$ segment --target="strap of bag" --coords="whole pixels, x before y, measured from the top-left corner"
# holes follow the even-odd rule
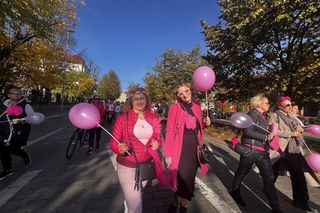
[[[134,191],[135,190],[139,191],[139,189],[142,189],[142,182],[141,184],[139,179],[140,173],[140,164],[137,159],[132,143],[130,139],[128,125],[128,120],[129,116],[127,111],[126,116],[126,127],[127,131],[128,139],[130,143],[130,147],[133,153],[136,163],[135,181]]]

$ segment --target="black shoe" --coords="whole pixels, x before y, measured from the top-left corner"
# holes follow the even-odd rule
[[[93,148],[91,147],[90,146],[87,152],[89,154],[93,153]]]
[[[4,171],[0,173],[0,180],[1,180],[13,174],[13,170],[12,169],[10,170]]]
[[[24,163],[25,167],[29,167],[31,164],[31,158],[29,154],[27,155],[29,156],[24,159]]]
[[[240,194],[240,189],[237,189],[237,190],[230,192],[231,197],[237,202],[235,203],[237,203],[242,206],[245,207],[246,205],[241,195]]]

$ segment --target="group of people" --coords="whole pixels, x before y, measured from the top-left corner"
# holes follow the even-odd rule
[[[12,161],[11,154],[17,155],[22,158],[24,165],[27,167],[31,165],[31,159],[30,155],[23,150],[21,146],[26,146],[30,131],[30,125],[25,121],[25,117],[29,114],[35,113],[33,109],[25,100],[22,95],[22,91],[18,87],[13,87],[8,90],[7,99],[2,103],[0,103],[0,156],[3,170],[0,174],[0,180],[1,180],[13,174]]]
[[[160,109],[160,117],[152,112],[150,99],[143,88],[139,88],[131,92],[124,106],[123,112],[115,122],[113,130],[113,137],[110,142],[110,148],[117,156],[118,177],[129,213],[135,213],[142,212],[142,192],[135,190],[135,177],[137,164],[153,160],[155,166],[157,178],[161,184],[169,186],[174,192],[175,197],[167,212],[186,212],[194,195],[195,178],[199,167],[201,169],[200,176],[205,175],[209,168],[200,161],[199,148],[202,143],[203,128],[212,124],[208,116],[203,119],[200,105],[196,97],[191,83],[181,83],[174,88],[173,95],[174,101],[169,107],[164,105],[164,114]],[[319,181],[308,166],[301,152],[303,143],[302,133],[303,129],[297,116],[291,113],[291,99],[287,97],[281,97],[277,104],[278,109],[269,118],[266,114],[269,110],[270,105],[267,97],[263,95],[257,95],[251,99],[249,115],[256,124],[244,130],[240,142],[252,148],[249,156],[240,156],[239,166],[234,177],[230,193],[239,205],[245,206],[245,202],[240,193],[241,183],[255,163],[263,179],[264,191],[268,199],[273,212],[282,212],[276,192],[275,182],[283,166],[289,171],[290,175],[293,193],[293,205],[305,211],[318,212],[309,206],[308,190],[305,176],[307,171],[314,184],[319,185]],[[270,143],[275,140],[281,145],[277,151],[270,149]],[[278,130],[274,131],[269,130],[273,123],[277,123]],[[161,160],[161,155],[164,159],[164,166]]]
[[[248,128],[243,129],[243,133],[241,139],[241,143],[252,148],[251,154],[244,156],[240,156],[239,165],[234,177],[230,193],[236,202],[242,206],[246,205],[240,193],[241,184],[246,175],[248,174],[254,164],[259,170],[263,180],[264,190],[263,190],[267,197],[273,212],[282,212],[276,192],[275,183],[280,173],[284,174],[284,169],[288,170],[290,175],[293,197],[292,204],[302,210],[312,212],[318,212],[309,206],[309,197],[307,185],[307,179],[313,186],[320,187],[320,183],[313,171],[308,165],[302,154],[304,142],[302,134],[304,130],[301,120],[297,117],[297,113],[293,113],[291,98],[287,96],[282,96],[277,103],[277,109],[267,118],[266,114],[269,110],[270,104],[268,98],[263,95],[257,95],[251,99],[250,104],[251,110],[247,113],[252,119],[255,124]],[[271,146],[271,143],[278,143],[278,146]],[[276,126],[276,130],[272,129]]]
[[[175,88],[173,95],[175,102],[169,106],[166,121],[167,125],[165,138],[161,132],[161,124],[164,118],[159,118],[156,114],[152,112],[150,99],[143,88],[138,88],[132,91],[124,105],[123,112],[115,122],[113,129],[113,137],[110,142],[110,147],[113,152],[117,154],[117,170],[119,180],[129,213],[135,213],[142,212],[142,192],[134,189],[137,163],[147,162],[153,160],[155,167],[155,171],[157,178],[161,184],[170,186],[176,192],[177,202],[171,204],[169,211],[175,213],[178,207],[181,212],[186,212],[192,198],[194,189],[195,177],[199,166],[202,170],[201,175],[204,175],[208,170],[207,166],[199,161],[199,147],[202,142],[202,130],[205,126],[209,126],[211,122],[209,118],[202,119],[200,104],[196,99],[191,83],[182,83]],[[161,145],[165,159],[165,169],[163,166],[159,151]],[[145,180],[142,185],[145,186],[146,182]]]

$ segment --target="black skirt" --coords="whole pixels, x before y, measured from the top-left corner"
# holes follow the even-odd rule
[[[197,157],[197,142],[195,132],[192,130],[185,129],[184,132],[184,137],[183,139],[181,155],[179,163],[177,178],[177,194],[180,198],[181,197],[190,201],[194,196],[193,191],[194,193],[195,178],[199,164]]]

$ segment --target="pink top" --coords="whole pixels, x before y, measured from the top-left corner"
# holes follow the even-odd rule
[[[145,145],[146,145],[153,133],[153,128],[146,120],[142,119],[138,119],[134,127],[134,131],[133,129],[134,134],[139,140],[141,142]]]

